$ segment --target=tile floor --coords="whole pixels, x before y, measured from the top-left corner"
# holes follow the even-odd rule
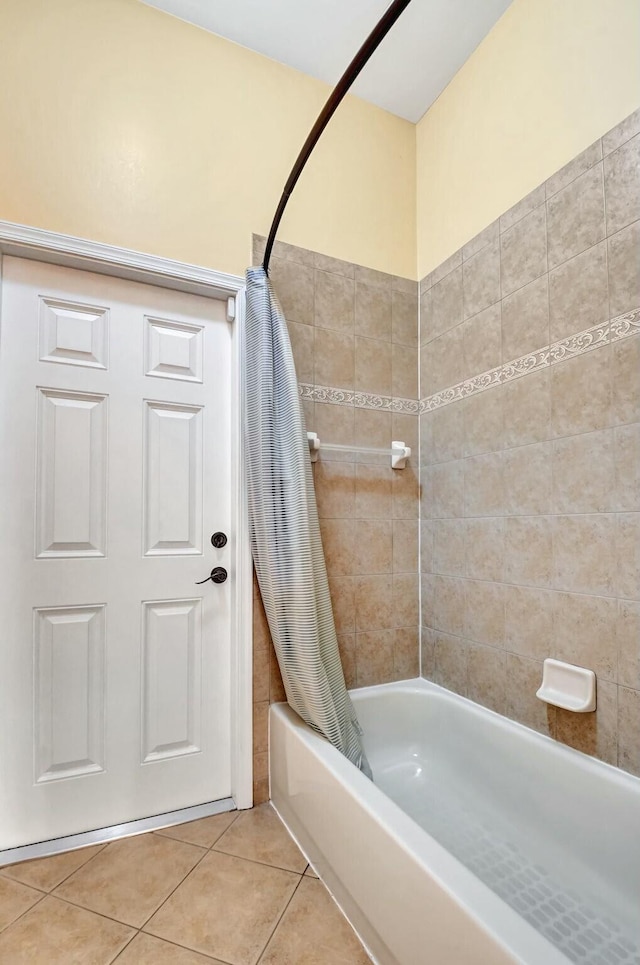
[[[64,854],[0,868],[0,962],[9,965],[203,965],[370,965],[368,955],[268,803],[249,811],[225,813],[178,826]]]

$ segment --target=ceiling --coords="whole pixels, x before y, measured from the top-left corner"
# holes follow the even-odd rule
[[[331,84],[335,84],[359,47],[389,4],[389,0],[142,0],[148,4]],[[352,87],[352,92],[365,100],[415,123],[431,105],[510,4],[511,0],[412,0]]]

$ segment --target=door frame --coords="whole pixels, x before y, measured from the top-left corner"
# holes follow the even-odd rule
[[[232,459],[231,482],[231,509],[237,524],[237,536],[232,566],[236,575],[231,615],[231,695],[231,795],[236,808],[245,809],[253,806],[252,695],[252,569],[242,437],[244,406],[243,379],[244,364],[243,351],[245,284],[243,277],[107,244],[0,220],[0,289],[2,285],[2,260],[4,256],[17,257],[126,279],[216,299],[227,298],[227,322],[232,323],[231,424]]]

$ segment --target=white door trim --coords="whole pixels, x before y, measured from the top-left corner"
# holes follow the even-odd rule
[[[0,257],[7,255],[104,274],[218,299],[225,296],[231,300],[227,318],[234,321],[232,332],[232,447],[234,506],[238,527],[234,564],[236,592],[232,620],[231,681],[231,792],[236,808],[243,809],[252,807],[252,575],[242,443],[243,403],[242,380],[243,367],[244,281],[243,277],[110,245],[0,220]]]

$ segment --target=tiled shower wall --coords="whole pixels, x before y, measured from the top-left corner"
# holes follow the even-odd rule
[[[610,763],[640,775],[640,172],[640,111],[596,142],[421,281],[421,369],[422,672],[440,684]],[[598,679],[597,712],[579,715],[550,707],[535,698],[545,656],[592,668]]]
[[[390,458],[321,451],[313,470],[321,529],[340,650],[348,686],[360,686],[418,675],[419,633],[418,536],[418,283],[278,242],[271,258],[270,276],[287,319],[308,429],[317,432],[322,442],[390,448],[392,440],[403,440],[415,453],[406,470],[391,470]],[[257,587],[254,597],[254,793],[256,804],[267,798],[267,716],[269,701],[285,699]],[[265,239],[254,237],[254,264],[260,263]]]

